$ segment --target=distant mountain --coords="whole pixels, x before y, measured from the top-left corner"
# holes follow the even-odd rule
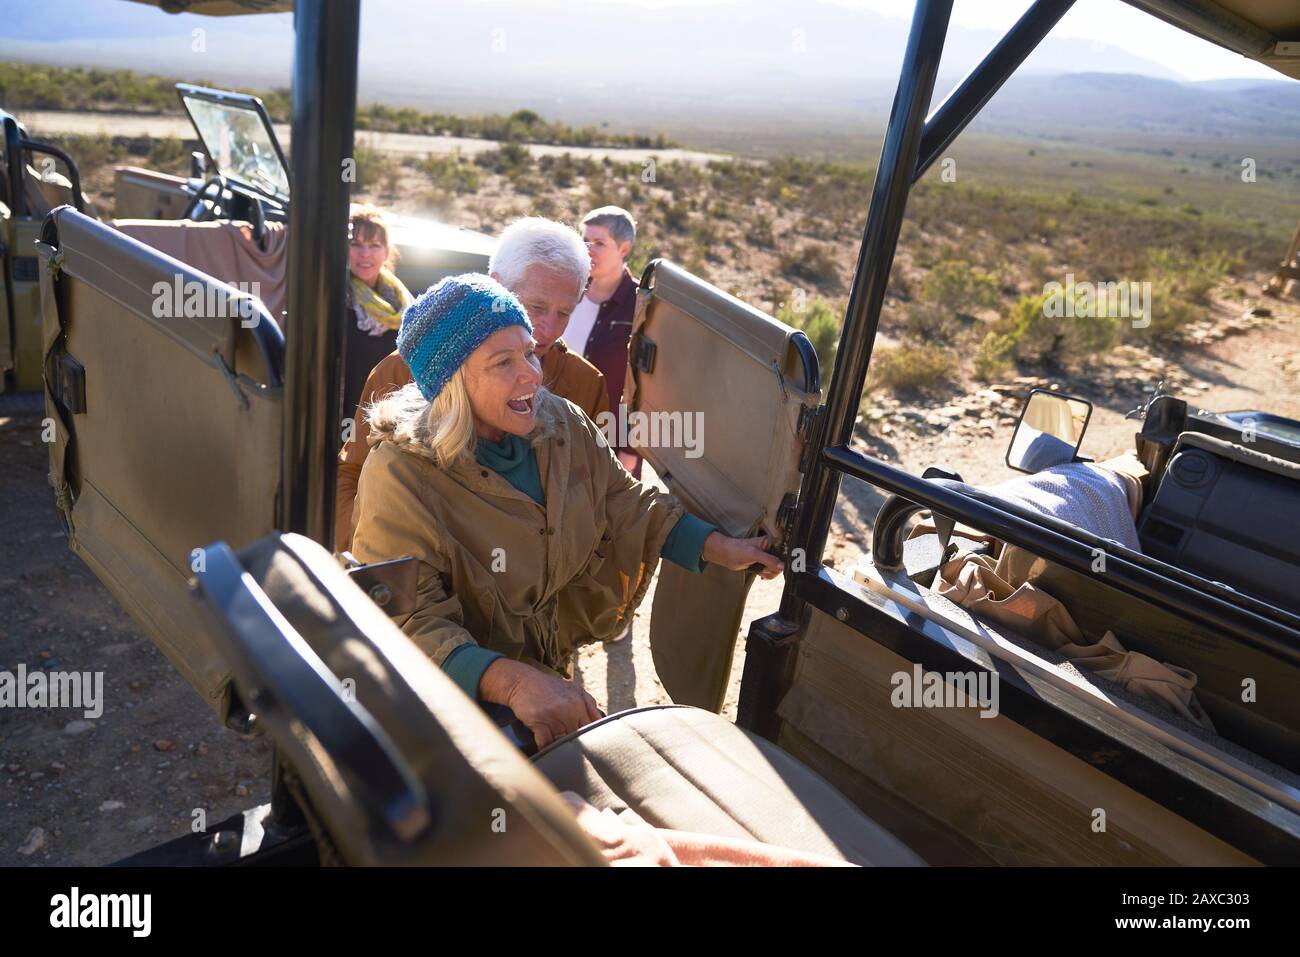
[[[1265,135],[1300,139],[1300,83],[1248,81],[1240,84],[1179,83],[1142,76],[1105,74],[1070,74],[1061,76],[1013,79],[986,107],[978,121],[980,130],[1029,134],[1083,129],[1207,136]]]
[[[879,125],[888,113],[908,28],[908,21],[818,0],[757,0],[652,8],[575,1],[563,6],[531,0],[448,3],[366,0],[363,5],[360,98],[434,110],[481,113],[530,108],[559,121],[651,132],[679,127],[728,129],[730,145],[784,120],[805,128]],[[1070,38],[1049,38],[987,107],[976,128],[1031,136],[1083,129],[1210,135],[1262,134],[1300,137],[1300,83],[1251,80],[1186,83],[1154,62],[1111,45]],[[220,18],[164,14],[154,7],[113,0],[0,0],[0,58],[67,64],[129,67],[172,76],[248,86],[288,86],[293,22],[288,14]],[[947,39],[936,98],[941,96],[999,39],[995,32],[954,28]]]

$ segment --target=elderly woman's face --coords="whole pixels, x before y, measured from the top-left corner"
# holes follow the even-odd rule
[[[478,435],[491,441],[500,442],[506,433],[525,436],[533,429],[536,417],[535,398],[542,379],[540,363],[535,355],[533,338],[522,326],[512,325],[493,334],[468,357],[465,364],[465,382]]]

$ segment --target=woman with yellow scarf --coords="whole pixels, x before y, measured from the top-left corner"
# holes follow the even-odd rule
[[[357,205],[353,207],[350,223],[349,265],[350,269],[349,300],[352,315],[347,325],[344,370],[344,410],[355,410],[368,374],[379,361],[395,350],[397,333],[403,312],[413,299],[412,295],[391,270],[397,251],[390,245],[387,221],[380,209],[366,205]]]

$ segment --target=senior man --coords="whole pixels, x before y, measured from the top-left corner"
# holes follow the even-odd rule
[[[575,229],[537,216],[514,221],[501,235],[489,264],[490,275],[512,292],[524,306],[532,323],[536,354],[541,363],[543,383],[549,391],[574,403],[592,418],[611,409],[604,375],[576,351],[570,351],[561,337],[576,305],[584,294],[592,266],[587,247]],[[371,403],[413,381],[409,367],[396,350],[375,365],[365,383],[355,415],[353,435],[340,450],[336,497],[335,538],[337,551],[349,549],[352,540],[353,508],[361,469],[370,450],[367,411]]]

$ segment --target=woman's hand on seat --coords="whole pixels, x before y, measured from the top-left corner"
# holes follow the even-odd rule
[[[486,700],[506,705],[533,734],[538,748],[543,748],[556,739],[601,718],[595,702],[587,692],[568,681],[544,673],[524,663],[503,658],[495,660],[486,670],[480,684],[480,694]]]
[[[775,578],[785,570],[780,558],[767,551],[770,542],[766,536],[746,539],[730,538],[715,530],[705,540],[700,554],[704,560],[732,570],[743,571],[757,563],[764,567],[758,573],[761,578],[768,580]]]

